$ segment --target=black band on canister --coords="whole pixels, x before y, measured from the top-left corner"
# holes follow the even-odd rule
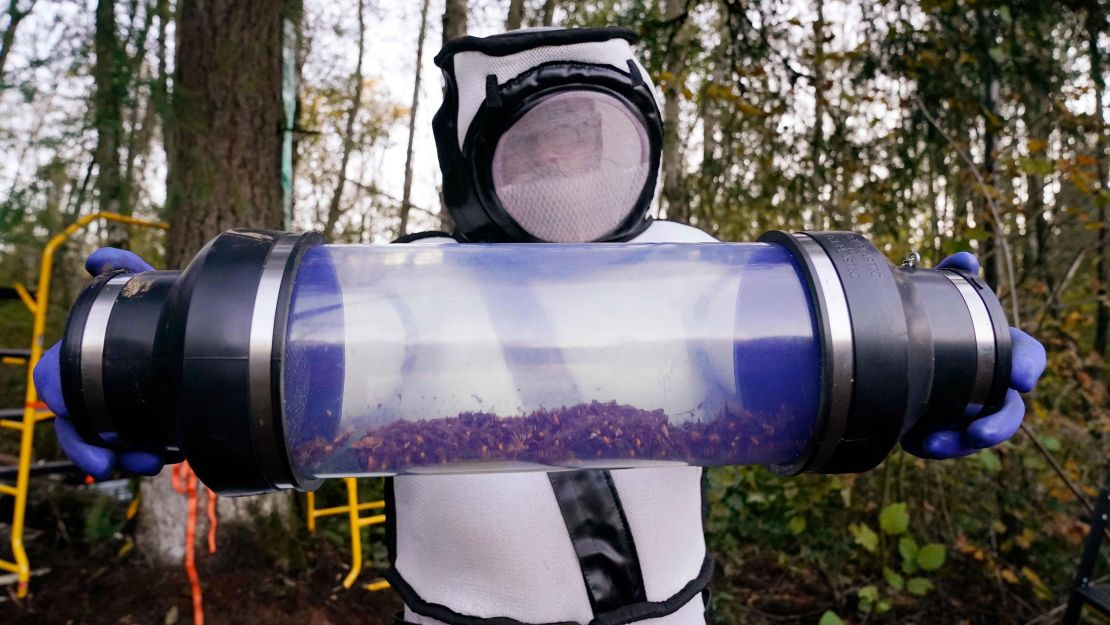
[[[890,263],[867,239],[858,234],[845,232],[807,232],[803,235],[814,239],[826,252],[835,267],[843,287],[851,319],[854,359],[854,378],[850,414],[836,448],[820,464],[813,462],[805,470],[829,473],[859,472],[869,470],[881,462],[896,444],[901,434],[909,402],[909,333],[906,321],[907,312]]]
[[[60,355],[63,396],[77,432],[89,443],[122,450],[144,450],[160,454],[170,463],[187,457],[203,483],[221,494],[250,494],[290,488],[313,489],[320,482],[296,478],[285,446],[282,390],[285,335],[294,275],[304,253],[324,239],[318,234],[297,235],[265,230],[231,230],[210,241],[183,271],[156,271],[132,274],[118,272],[95,278],[81,293],[68,318]]]
[[[868,471],[884,459],[904,433],[921,422],[929,430],[964,428],[970,420],[1001,407],[1010,376],[1011,347],[1007,320],[995,295],[977,276],[954,270],[918,270],[910,264],[897,269],[861,235],[844,232],[769,233],[759,240],[784,246],[797,259],[810,293],[822,354],[822,392],[814,437],[808,450],[794,464],[771,467],[780,474],[793,474],[802,471],[836,473]]]
[[[793,463],[770,467],[779,475],[794,475],[814,465],[820,466],[836,448],[847,421],[850,408],[854,365],[850,315],[842,285],[828,255],[811,237],[772,230],[760,237],[759,242],[773,243],[785,247],[797,261],[803,273],[812,304],[817,332],[821,347],[821,391],[816,432],[806,452]]]
[[[252,494],[288,488],[311,488],[316,485],[300,483],[292,471],[285,447],[280,389],[285,327],[292,279],[303,252],[323,239],[318,235],[297,235],[265,230],[230,230],[211,241],[187,267],[166,313],[174,318],[163,327],[178,329],[159,350],[179,369],[168,376],[180,384],[173,396],[176,427],[182,448],[201,481],[221,494]]]

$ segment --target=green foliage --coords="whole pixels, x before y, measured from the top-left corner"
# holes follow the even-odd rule
[[[946,559],[946,546],[939,544],[931,543],[922,547],[917,553],[916,562],[919,567],[925,571],[934,571],[940,568],[944,563]]]
[[[106,543],[112,540],[123,526],[124,520],[118,503],[107,497],[94,497],[87,509],[83,531],[84,542],[88,545],[94,545]]]
[[[906,532],[909,524],[909,518],[906,503],[895,503],[887,506],[883,509],[880,515],[880,527],[885,534],[892,535],[901,535]]]
[[[992,473],[997,473],[1002,470],[1002,464],[998,454],[991,450],[987,449],[979,452],[975,455],[985,471]]]
[[[919,549],[915,540],[909,536],[903,536],[898,543],[898,550],[903,562],[904,568],[907,563],[916,563]],[[912,573],[914,570],[910,570],[906,573]]]
[[[818,625],[844,625],[844,621],[834,612],[830,611],[825,611],[819,619]]]
[[[890,586],[896,590],[903,590],[905,587],[905,580],[903,576],[888,567],[883,567],[883,575],[885,580]]]
[[[916,577],[908,580],[906,587],[907,592],[915,596],[922,597],[936,588],[933,582],[926,578]]]
[[[850,530],[856,543],[869,552],[873,553],[877,551],[879,544],[879,536],[867,525],[863,523],[850,525]]]

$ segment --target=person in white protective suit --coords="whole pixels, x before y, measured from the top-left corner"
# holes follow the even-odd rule
[[[386,576],[401,595],[406,607],[398,622],[426,625],[492,625],[565,623],[691,625],[705,623],[706,589],[713,568],[703,540],[701,469],[685,465],[630,469],[398,476],[387,487],[388,543],[391,567]],[[424,245],[483,242],[708,242],[716,239],[693,227],[647,217],[655,196],[663,128],[650,78],[632,53],[635,34],[621,28],[521,30],[485,38],[466,37],[448,43],[435,59],[444,74],[444,101],[433,122],[443,177],[444,201],[456,225],[455,233],[419,233],[397,242]],[[447,394],[457,412],[536,404],[545,391],[513,380],[504,354],[482,354],[483,367],[505,367],[503,390],[484,397],[472,397],[461,388]],[[556,301],[498,302],[476,295],[443,312],[447,325],[451,314],[475,315],[482,306],[539,308],[547,321],[542,331],[558,332],[560,323],[573,323]],[[346,388],[364,387],[367,399],[383,395],[366,381],[398,378],[352,368]],[[696,409],[697,388],[662,399],[670,414]],[[597,372],[576,372],[568,364],[565,383],[579,385],[585,402],[594,399],[581,381]],[[400,391],[397,402],[436,402],[414,390]],[[347,353],[347,361],[389,365],[379,352],[373,360]],[[464,369],[453,381],[465,385]]]
[[[383,289],[341,288],[343,320],[324,314],[303,329],[345,333],[341,420],[362,430],[398,420],[417,420],[479,412],[502,417],[599,401],[662,410],[669,420],[703,419],[720,411],[713,398],[735,394],[735,374],[745,365],[732,352],[737,310],[714,300],[720,292],[735,307],[736,277],[709,273],[669,281],[644,265],[606,269],[614,277],[590,297],[605,298],[608,329],[619,328],[630,338],[617,354],[603,353],[612,343],[591,340],[593,306],[576,306],[584,292],[532,268],[514,274],[512,264],[482,267],[483,275],[526,276],[527,284],[506,291],[466,273],[477,265],[441,265],[442,245],[477,243],[711,242],[715,239],[693,227],[648,218],[655,193],[663,129],[649,77],[632,55],[632,32],[608,28],[528,30],[449,42],[436,58],[445,78],[444,101],[433,122],[443,179],[444,201],[456,225],[453,233],[420,233],[397,242],[422,246],[417,254],[401,254],[395,262],[429,263],[437,268],[420,286],[389,284]],[[435,474],[429,464],[392,479],[387,486],[387,538],[391,566],[385,575],[406,603],[396,622],[425,625],[626,625],[704,625],[711,567],[702,532],[701,468],[641,462],[635,468],[553,471]],[[924,458],[957,458],[1006,440],[1018,430],[1026,411],[1019,393],[1031,390],[1045,365],[1045,349],[1031,337],[1012,327],[1013,351],[1010,386],[1001,409],[954,430],[915,427],[902,435],[902,449]],[[46,352],[34,371],[36,387],[53,412],[60,446],[79,467],[101,480],[118,468],[143,475],[155,474],[170,458],[156,452],[110,448],[84,440],[72,423],[62,395],[60,343]],[[132,253],[109,248],[93,253],[86,265],[91,273],[150,271],[151,267]],[[683,296],[694,319],[667,309],[635,310],[645,293],[660,301]],[[389,273],[358,276],[361,265],[337,272],[339,282],[355,280],[354,287],[392,278]],[[962,252],[938,264],[976,273],[975,257]],[[644,363],[668,363],[664,376],[635,374]],[[466,470],[534,468],[475,463]]]

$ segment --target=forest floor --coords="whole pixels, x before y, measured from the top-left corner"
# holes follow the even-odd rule
[[[193,622],[192,595],[183,565],[153,566],[131,545],[134,521],[126,519],[127,503],[102,496],[92,497],[80,486],[41,483],[28,517],[28,545],[34,569],[46,571],[33,577],[30,597],[17,600],[14,585],[0,587],[0,624],[75,625],[187,625]],[[833,570],[761,545],[749,544],[716,555],[718,564],[711,589],[714,600],[714,622],[720,625],[816,625],[827,609],[840,614],[846,625],[1022,625],[1060,602],[1039,602],[991,583],[976,570],[982,565],[954,553],[946,576],[936,576],[937,589],[924,599],[886,591],[891,606],[885,615],[858,612],[860,592],[874,577],[852,565]],[[220,525],[216,555],[198,549],[197,560],[206,625],[261,623],[269,625],[390,625],[401,604],[395,592],[341,588],[349,557],[344,523],[328,523],[315,536],[297,532],[280,537],[231,525]],[[384,558],[380,535],[368,536],[367,560],[381,564]],[[367,564],[359,583],[372,580],[377,573]],[[6,526],[0,525],[0,545],[7,547]],[[0,519],[11,512],[0,508]]]
[[[198,569],[203,589],[205,625],[257,623],[272,625],[389,625],[402,603],[393,591],[342,590],[339,581],[344,573],[345,551],[324,541],[315,541],[310,564],[285,573],[264,559],[249,553],[221,553],[219,557],[199,556]],[[0,623],[45,625],[86,624],[138,625],[143,624],[188,625],[193,619],[188,579],[182,566],[154,567],[137,557],[120,560],[114,554],[103,553],[70,560],[56,552],[54,560],[40,558],[35,564],[49,567],[50,571],[34,580],[32,596],[18,601],[10,592],[0,605]],[[851,602],[849,597],[837,597],[820,571],[783,566],[772,554],[752,550],[746,556],[744,565],[728,572],[719,571],[714,580],[714,592],[731,594],[730,609],[715,615],[715,622],[724,625],[816,624],[825,610]],[[900,623],[968,625],[1025,622],[1020,616],[999,611],[990,596],[975,592],[940,592],[922,605],[902,605],[884,617],[845,617],[845,623],[891,624]],[[366,571],[361,582],[369,580],[374,573]]]
[[[274,625],[388,625],[402,604],[392,591],[372,592],[359,588],[344,590],[340,584],[347,554],[321,540],[308,565],[282,572],[266,560],[247,553],[219,553],[217,558],[198,553],[197,567],[203,591],[204,623],[208,625],[255,623]],[[12,593],[0,607],[0,623],[48,625],[88,624],[137,625],[155,624],[182,625],[193,623],[192,599],[186,572],[182,566],[154,566],[137,557],[121,560],[113,554],[101,553],[67,561],[63,552],[37,559],[33,564],[51,569],[33,581],[31,597],[17,601]],[[371,579],[372,572],[364,572],[362,583]]]

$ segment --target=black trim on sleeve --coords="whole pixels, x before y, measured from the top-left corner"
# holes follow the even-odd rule
[[[714,561],[707,553],[698,575],[675,594],[663,601],[653,602],[646,601],[625,606],[597,616],[585,625],[625,625],[642,620],[665,617],[679,610],[695,597],[706,590],[714,570]],[[430,603],[422,599],[393,566],[383,573],[385,578],[398,593],[407,607],[415,613],[435,619],[449,625],[583,625],[572,621],[548,623],[529,624],[506,617],[478,617],[460,614],[443,605]],[[404,623],[403,619],[394,622]]]
[[[384,477],[385,520],[385,540],[386,544],[388,561],[391,567],[395,565],[396,561],[396,538],[397,534],[396,529],[396,507],[394,491],[394,477]]]
[[[706,589],[713,573],[714,567],[714,562],[711,556],[707,553],[697,577],[691,580],[674,595],[664,601],[654,602],[645,602],[629,605],[598,616],[588,625],[625,625],[629,623],[650,619],[665,617],[677,611]]]
[[[618,494],[609,471],[599,470],[581,470],[561,472],[550,472],[548,476],[579,562],[591,606],[596,616],[628,605],[646,601],[646,592],[634,540]]]
[[[450,625],[528,625],[514,619],[506,617],[478,617],[460,614],[441,604],[430,603],[422,599],[419,595],[398,572],[395,567],[391,567],[384,572],[383,576],[397,592],[401,597],[405,605],[418,614],[429,617]],[[532,625],[581,625],[572,621],[561,621],[563,622],[544,623]]]

